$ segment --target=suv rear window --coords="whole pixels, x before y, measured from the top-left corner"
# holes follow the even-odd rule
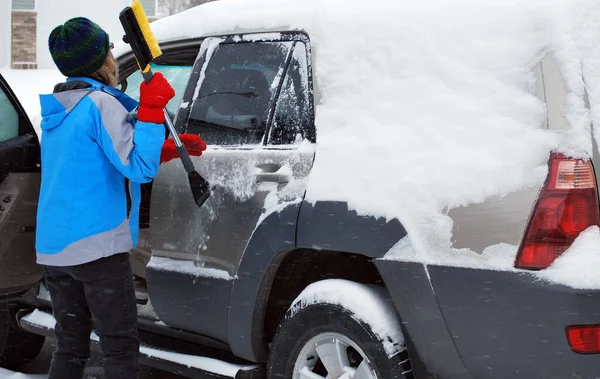
[[[261,143],[269,120],[269,112],[278,90],[294,41],[277,41],[275,42],[224,43],[217,46],[213,52],[199,81],[194,95],[188,128],[190,133],[199,134],[209,145],[252,145]]]

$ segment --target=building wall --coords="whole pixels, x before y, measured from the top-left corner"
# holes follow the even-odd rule
[[[33,69],[37,68],[36,59],[36,25],[37,13],[34,11],[12,11],[12,22],[11,39],[12,43],[11,54],[12,68],[27,69]]]
[[[120,13],[123,8],[131,4],[131,0],[104,0],[100,1],[78,0],[37,0],[36,8],[38,13],[37,22],[37,58],[38,68],[45,69],[53,69],[55,66],[48,50],[47,41],[49,35],[53,28],[63,23],[73,17],[82,16],[86,17],[99,24],[110,35],[111,41],[116,43],[122,39],[123,31],[118,18]]]
[[[5,68],[10,66],[11,58],[11,31],[12,27],[11,20],[11,4],[9,0],[0,0],[0,68]]]

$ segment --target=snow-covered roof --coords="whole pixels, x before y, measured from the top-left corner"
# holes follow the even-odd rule
[[[302,15],[312,11],[309,2],[283,0],[279,1],[273,0],[222,0],[206,3],[177,14],[154,21],[151,25],[154,33],[160,43],[191,38],[199,38],[218,35],[241,34],[268,32],[281,32],[293,30],[304,30],[302,22],[298,22]],[[119,56],[129,51],[129,46],[121,42],[115,46],[115,54]]]

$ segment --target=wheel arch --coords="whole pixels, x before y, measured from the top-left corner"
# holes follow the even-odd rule
[[[238,270],[238,276],[233,286],[230,302],[228,329],[229,341],[232,351],[240,357],[257,362],[267,361],[269,339],[274,333],[279,315],[283,316],[293,299],[308,285],[316,281],[329,278],[347,279],[370,284],[384,284],[372,259],[381,257],[402,238],[406,236],[406,231],[399,221],[360,215],[349,209],[346,202],[327,202],[293,204],[265,218],[257,227],[248,244]],[[299,263],[295,270],[303,271],[310,267],[311,279],[300,280],[295,287],[302,286],[299,293],[289,292],[283,301],[277,302],[272,295],[275,288],[282,284],[277,280],[290,270],[290,265]],[[335,260],[338,270],[318,270],[327,266],[328,260]]]

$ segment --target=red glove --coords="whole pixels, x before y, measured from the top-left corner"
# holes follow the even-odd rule
[[[164,109],[168,103],[175,95],[175,91],[164,77],[162,73],[155,73],[149,84],[143,81],[140,86],[140,105],[138,111],[138,121],[154,123],[160,124],[164,124]]]
[[[198,135],[192,134],[181,134],[179,136],[182,142],[185,146],[191,156],[201,156],[207,148],[206,144]],[[160,164],[165,163],[179,156],[177,152],[175,144],[173,138],[168,138],[165,142],[161,151]]]

